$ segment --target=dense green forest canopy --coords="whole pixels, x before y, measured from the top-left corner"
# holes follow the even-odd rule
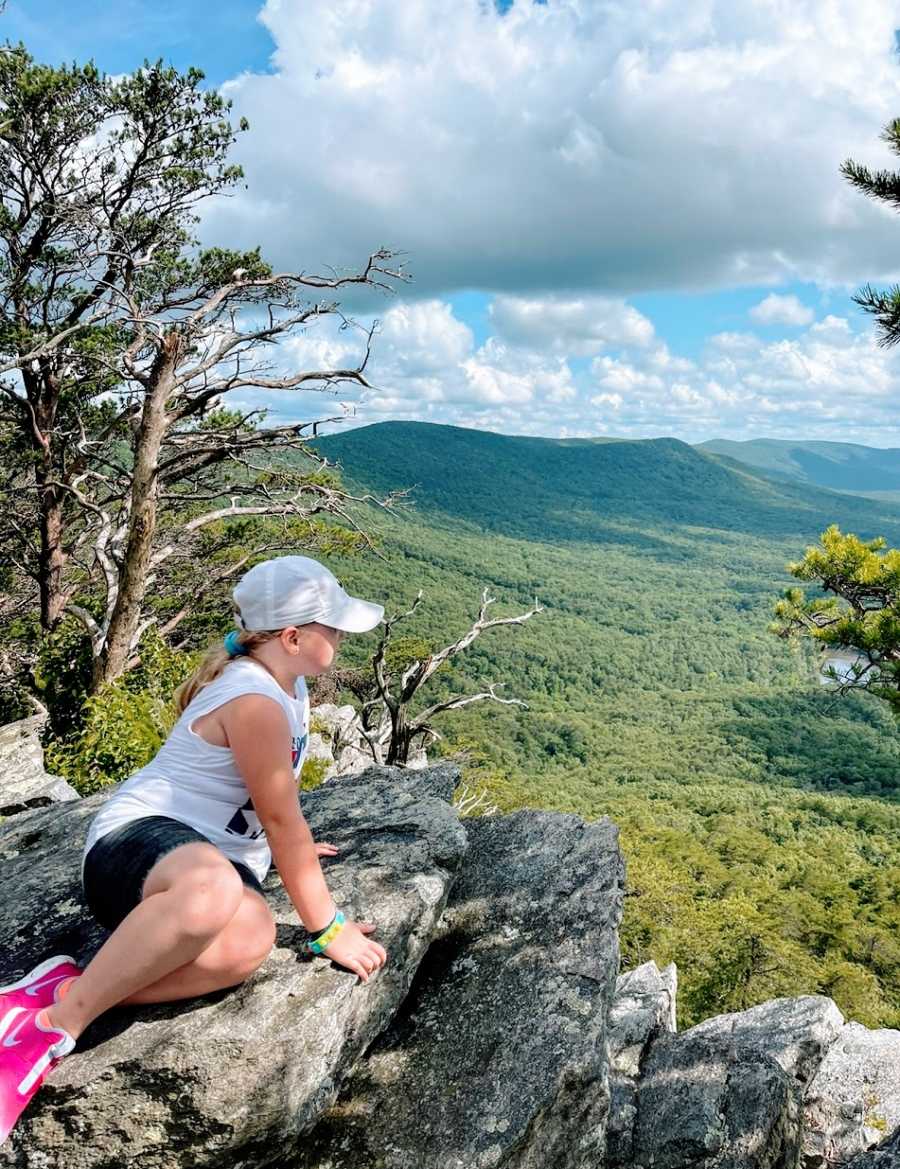
[[[898,511],[823,491],[773,482],[673,441],[602,443],[517,439],[422,424],[384,424],[325,439],[319,448],[341,461],[347,477],[379,487],[415,483],[416,508],[399,517],[372,516],[384,556],[332,560],[347,585],[400,610],[422,586],[427,599],[414,631],[436,646],[471,619],[483,584],[512,612],[537,596],[548,608],[525,627],[482,638],[434,681],[446,694],[483,680],[507,682],[507,692],[528,701],[527,712],[484,704],[445,718],[443,750],[468,749],[467,775],[505,809],[525,805],[614,818],[621,828],[630,876],[622,945],[625,962],[676,960],[682,976],[681,1024],[776,995],[820,992],[833,995],[846,1012],[869,1024],[900,1025],[900,944],[896,943],[900,870],[900,743],[889,709],[868,695],[836,696],[819,681],[820,657],[812,646],[791,647],[767,633],[774,596],[791,581],[786,565],[833,520],[898,541]],[[346,646],[347,659],[362,662],[371,648],[363,638]]]

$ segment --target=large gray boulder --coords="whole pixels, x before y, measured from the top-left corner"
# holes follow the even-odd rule
[[[726,1038],[744,1054],[765,1056],[774,1060],[802,1087],[814,1076],[835,1040],[843,1032],[844,1018],[832,999],[822,996],[801,996],[770,1000],[740,1012],[717,1016],[704,1021],[692,1028],[689,1034],[708,1036],[719,1035]]]
[[[695,1034],[693,1030],[677,1035],[662,1035],[652,1046],[643,1067],[637,1093],[637,1114],[633,1133],[630,1165],[637,1169],[794,1169],[800,1142],[800,1094],[796,1082],[770,1057],[741,1050],[722,1033]]]
[[[510,816],[465,820],[471,849],[442,921],[441,935],[428,952],[400,1015],[376,1042],[338,1100],[308,1138],[298,1160],[282,1162],[283,1169],[567,1169],[601,1169],[609,1104],[606,1023],[614,992],[618,958],[617,931],[622,901],[623,865],[614,826],[605,820],[587,825],[575,816],[521,811]]]
[[[325,782],[334,782],[344,777],[362,774],[372,765],[372,756],[364,741],[357,712],[352,705],[339,706],[329,703],[323,703],[311,708],[311,729],[308,758],[317,757],[330,760],[331,764],[322,776]]]
[[[630,1135],[627,1130],[628,1110],[623,1113],[617,1134],[617,1164],[668,1169],[689,1165],[701,1169],[759,1169],[796,1164],[801,1146],[801,1092],[842,1030],[843,1018],[832,1000],[819,996],[772,1000],[744,1011],[713,1017],[679,1035],[662,1033],[643,1060],[633,1104],[634,1122]]]
[[[435,929],[466,848],[466,836],[448,801],[458,778],[454,768],[445,767],[414,775],[389,769],[304,795],[303,806],[316,837],[333,841],[341,850],[337,859],[324,861],[335,898],[354,917],[373,920],[390,962],[367,985],[324,959],[313,959],[302,949],[305,935],[275,873],[267,881],[267,895],[278,925],[276,948],[254,977],[239,988],[188,1002],[111,1011],[89,1028],[75,1051],[54,1071],[0,1152],[0,1166],[34,1169],[63,1165],[70,1169],[110,1169],[126,1164],[145,1169],[260,1167],[280,1158],[291,1164],[296,1144],[329,1104],[362,1053],[399,1010]],[[87,822],[105,796],[99,795],[72,805],[28,813],[0,826],[0,883],[9,892],[0,909],[0,934],[4,942],[0,979],[11,980],[48,955],[66,951],[84,962],[106,935],[88,920],[79,895],[79,860]]]
[[[311,724],[314,729],[311,735],[308,757],[312,757],[313,750],[317,751],[322,758],[326,750],[334,760],[334,766],[327,771],[324,777],[326,782],[334,782],[344,777],[361,774],[372,766],[372,753],[364,737],[359,715],[352,705],[338,706],[334,704],[322,703],[311,709]],[[425,770],[429,765],[429,759],[423,747],[412,749],[404,767],[409,770]]]
[[[336,755],[345,745],[361,745],[363,737],[359,724],[358,714],[352,705],[339,706],[325,703],[316,706],[310,711],[313,727],[332,743]]]
[[[40,733],[47,715],[36,715],[0,727],[0,818],[6,818],[53,803],[79,800],[79,793],[62,778],[48,774],[44,769],[43,750],[40,739]]]
[[[848,1023],[831,1046],[807,1089],[804,1105],[806,1135],[803,1146],[804,1164],[810,1169],[845,1162],[877,1144],[900,1125],[900,1030],[870,1030],[857,1023]]]

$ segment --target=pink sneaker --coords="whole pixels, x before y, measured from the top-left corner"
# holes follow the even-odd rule
[[[75,1041],[67,1032],[50,1027],[45,1008],[28,1008],[13,1005],[6,1013],[2,1021],[3,1038],[0,1042],[0,1146],[5,1141],[20,1116],[46,1077],[62,1058],[74,1049]]]
[[[72,977],[76,977],[83,972],[67,954],[50,958],[39,965],[17,982],[6,986],[0,986],[0,1021],[5,1017],[12,1007],[19,1006],[28,1009],[52,1005],[58,998],[57,991],[61,983]],[[0,1039],[4,1033],[2,1023],[0,1022]]]

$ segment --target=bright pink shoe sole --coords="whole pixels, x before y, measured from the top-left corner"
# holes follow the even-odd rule
[[[0,1023],[3,1035],[0,1045],[0,1146],[4,1142],[47,1076],[63,1057],[75,1048],[75,1040],[64,1031],[42,1025],[38,1018],[45,1008],[8,1007]]]

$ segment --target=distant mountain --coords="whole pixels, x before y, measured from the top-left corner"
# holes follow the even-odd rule
[[[882,449],[853,444],[818,441],[769,440],[761,439],[738,442],[718,439],[700,444],[697,449],[716,454],[721,454],[771,474],[838,491],[887,497],[900,492],[900,449]]]
[[[671,440],[592,442],[518,438],[436,425],[389,422],[319,439],[318,447],[343,465],[345,480],[381,491],[415,485],[416,507],[408,514],[365,517],[382,554],[328,557],[348,591],[380,602],[390,614],[406,613],[420,588],[425,601],[398,630],[395,652],[408,635],[433,648],[449,644],[471,625],[484,587],[497,599],[496,616],[525,612],[536,596],[547,609],[524,626],[493,629],[434,676],[430,702],[483,691],[488,681],[501,682],[526,708],[477,702],[440,719],[440,754],[463,753],[463,780],[505,811],[524,806],[577,814],[590,821],[608,814],[621,828],[633,896],[627,899],[622,951],[632,960],[677,961],[683,988],[681,1026],[734,1007],[732,980],[715,977],[725,966],[742,971],[744,1000],[834,992],[843,1012],[872,1026],[900,1027],[900,964],[882,960],[893,952],[895,886],[883,874],[900,870],[900,737],[887,705],[859,691],[840,698],[819,682],[820,655],[808,643],[795,648],[768,632],[774,599],[793,581],[786,569],[832,520],[863,535],[881,534],[900,544],[900,509],[791,481],[776,481],[742,463]],[[368,669],[375,638],[349,638],[342,649],[345,665]],[[747,937],[766,954],[765,966],[745,972]]]
[[[646,440],[562,440],[507,436],[464,428],[416,422],[385,422],[322,438],[315,444],[323,453],[343,466],[346,478],[381,492],[413,486],[416,506],[512,535],[540,539],[603,540],[622,528],[692,526],[765,535],[815,536],[832,521],[863,536],[884,534],[895,541],[900,533],[900,507],[887,503],[876,504],[785,479],[774,480],[733,459],[669,438]]]

